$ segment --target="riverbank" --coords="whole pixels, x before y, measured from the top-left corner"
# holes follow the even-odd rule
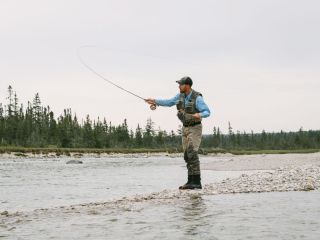
[[[298,167],[302,166],[311,165],[320,166],[320,153],[318,152],[316,153],[301,153],[275,154],[268,154],[246,155],[232,155],[221,158],[217,161],[213,161],[201,164],[202,170],[223,171],[240,171],[263,170],[274,170],[285,167]]]
[[[181,156],[183,150],[179,148],[157,148],[159,149],[151,148],[150,149],[144,148],[76,148],[57,148],[53,147],[47,148],[40,148],[18,147],[0,147],[0,155],[4,155],[7,157],[51,157],[68,156],[72,157],[93,156],[100,157],[98,156],[104,155],[106,156],[123,154],[137,156]],[[302,149],[280,150],[248,150],[230,149],[208,148],[199,148],[199,154],[204,155],[226,154],[239,155],[248,155],[271,154],[290,154],[315,153],[320,152],[320,149]]]

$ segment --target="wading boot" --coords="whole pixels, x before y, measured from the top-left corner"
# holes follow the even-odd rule
[[[179,189],[189,189],[187,188],[189,184],[190,185],[192,181],[192,177],[194,177],[192,175],[188,175],[188,179],[187,183],[183,184],[185,185],[179,186]]]
[[[191,186],[192,187],[194,187],[191,189],[202,189],[201,180],[201,178],[200,173],[199,175],[195,175],[193,176],[193,180]]]
[[[185,190],[190,189],[202,189],[201,180],[201,179],[200,175],[191,175],[191,179],[190,183],[188,183],[178,188],[181,189]]]
[[[179,187],[179,189],[202,189],[201,180],[200,174],[198,175],[192,175],[188,176],[188,182],[184,185]]]

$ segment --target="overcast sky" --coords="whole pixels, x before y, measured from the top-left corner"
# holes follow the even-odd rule
[[[213,113],[210,118],[204,120],[204,133],[212,132],[213,126],[220,126],[223,131],[227,130],[228,120],[236,130],[270,131],[308,129],[319,129],[320,117],[320,30],[320,2],[315,0],[243,0],[225,1],[165,0],[158,1],[146,0],[116,0],[112,1],[82,0],[27,0],[0,0],[0,102],[5,103],[7,85],[12,85],[23,104],[32,99],[35,93],[39,92],[43,104],[49,105],[58,116],[64,108],[72,108],[81,118],[88,114],[94,118],[98,116],[105,117],[117,125],[127,118],[130,127],[135,128],[138,122],[144,126],[147,118],[151,117],[157,125],[166,130],[176,129],[179,124],[175,108],[160,108],[152,112],[143,101],[125,93],[100,79],[87,70],[79,61],[76,53],[82,45],[91,45],[97,47],[81,48],[80,53],[87,63],[109,79],[144,97],[169,98],[178,93],[178,87],[175,81],[183,76],[188,75],[194,80],[194,89],[203,93],[205,101]]]

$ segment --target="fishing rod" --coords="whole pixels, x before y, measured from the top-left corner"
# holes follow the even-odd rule
[[[80,49],[87,47],[93,47],[91,46],[83,46],[79,48],[77,54],[79,60],[82,64],[84,66],[90,71],[94,74],[99,77],[105,81],[122,90],[136,97],[145,101],[146,99],[140,96],[139,95],[132,92],[113,82],[102,75],[95,70],[85,62],[81,56],[80,51]]]
[[[80,51],[82,48],[89,47],[95,47],[93,46],[82,46],[78,49],[77,54],[78,59],[81,63],[81,64],[94,74],[110,84],[111,84],[116,87],[138,98],[144,101],[146,101],[148,100],[144,98],[133,92],[126,89],[110,80],[105,77],[99,73],[86,63],[81,56]],[[156,109],[156,105],[151,104],[150,106],[151,110],[155,110]]]

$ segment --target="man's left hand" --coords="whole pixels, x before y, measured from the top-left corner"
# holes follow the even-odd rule
[[[199,113],[196,113],[191,116],[196,119],[201,119],[201,117]]]

